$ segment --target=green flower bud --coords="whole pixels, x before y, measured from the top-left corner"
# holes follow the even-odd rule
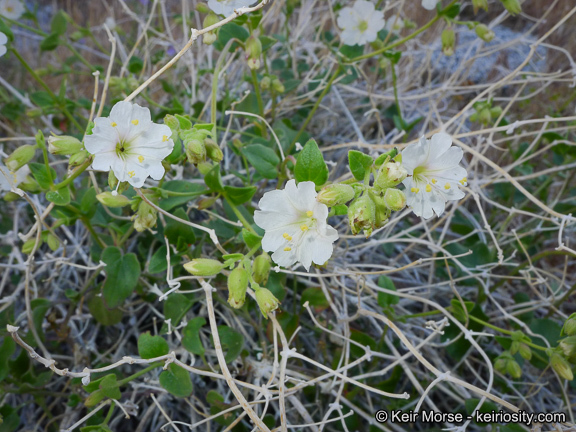
[[[332,184],[324,187],[318,194],[316,198],[317,201],[324,204],[329,207],[344,204],[348,202],[353,199],[355,194],[354,189],[350,185],[342,184]]]
[[[260,86],[262,90],[267,90],[270,88],[271,84],[271,78],[267,76],[263,77],[260,83]]]
[[[89,395],[86,399],[84,403],[85,406],[89,408],[95,406],[99,403],[106,397],[101,389],[98,389]]]
[[[506,373],[507,365],[508,361],[507,359],[502,357],[498,357],[495,362],[494,364],[494,368],[501,373]]]
[[[197,3],[195,7],[198,12],[203,13],[212,13],[212,12],[206,3]]]
[[[260,68],[261,66],[261,64],[260,59],[256,59],[250,58],[247,60],[247,64],[250,70],[256,70]]]
[[[481,123],[485,125],[491,122],[492,116],[489,108],[484,108],[479,112],[478,119]]]
[[[522,12],[522,9],[520,4],[518,0],[501,0],[504,7],[507,9],[510,14],[514,15],[518,14]]]
[[[13,202],[21,198],[20,195],[17,194],[13,192],[8,192],[1,198],[6,202]]]
[[[510,349],[510,353],[513,355],[517,353],[519,349],[520,345],[520,343],[518,340],[514,340],[511,345]]]
[[[261,285],[265,285],[267,282],[269,277],[271,266],[271,260],[269,254],[264,252],[254,259],[253,266],[253,278],[255,282]]]
[[[117,208],[126,206],[130,204],[130,199],[124,195],[113,192],[103,192],[95,196],[97,200],[104,205],[108,207]]]
[[[386,205],[390,210],[395,211],[399,211],[403,209],[406,205],[406,198],[404,193],[400,190],[394,188],[390,188],[385,191],[384,198]]]
[[[486,12],[488,9],[488,4],[487,0],[472,0],[473,7],[475,15],[477,13],[479,9],[484,9]]]
[[[134,221],[134,227],[138,232],[142,232],[155,226],[157,221],[157,211],[145,201],[142,200],[138,206],[138,209],[136,217]]]
[[[576,313],[572,313],[565,323],[562,329],[562,334],[564,334],[569,336],[576,335]]]
[[[376,217],[375,228],[379,228],[385,225],[389,218],[390,217],[391,211],[387,206],[384,199],[380,196],[373,193],[370,195],[376,206]]]
[[[48,138],[48,151],[53,154],[60,155],[70,155],[75,154],[82,150],[83,146],[82,142],[74,137],[70,136],[59,136],[53,135]]]
[[[217,40],[217,36],[215,32],[213,31],[212,31],[205,33],[203,36],[202,42],[206,45],[211,45]]]
[[[211,207],[218,199],[218,197],[211,197],[209,198],[204,198],[198,201],[197,206],[199,210],[203,210]]]
[[[281,81],[278,79],[276,78],[272,80],[272,86],[273,88],[276,92],[281,94],[285,92],[285,87]]]
[[[573,357],[576,353],[576,336],[569,336],[569,337],[562,339],[559,343],[559,345],[563,352],[566,357],[569,358]]]
[[[393,160],[383,164],[379,169],[374,182],[374,188],[378,190],[384,190],[395,186],[402,182],[407,176],[407,172],[405,168],[399,163]]]
[[[198,139],[191,139],[184,142],[184,146],[187,158],[188,158],[189,162],[196,165],[202,162],[205,162],[207,153],[206,151],[206,147],[203,141]]]
[[[268,319],[268,313],[273,311],[277,309],[280,303],[278,299],[272,294],[272,292],[265,288],[256,288],[257,284],[254,284],[253,287],[255,290],[255,294],[256,300],[264,317]]]
[[[253,35],[248,38],[245,44],[246,58],[259,59],[262,53],[262,44],[260,40]]]
[[[222,263],[216,260],[212,259],[198,258],[184,264],[184,268],[190,273],[195,276],[212,276],[217,274],[225,267]]]
[[[169,114],[164,117],[164,123],[170,128],[172,132],[172,136],[174,137],[178,136],[178,134],[180,130],[180,123],[176,117],[172,115]]]
[[[572,371],[570,365],[564,357],[557,352],[549,351],[550,364],[552,368],[556,371],[561,378],[571,381],[575,378]]]
[[[80,150],[79,152],[71,155],[69,159],[69,166],[72,167],[80,165],[86,161],[90,155],[86,150]]]
[[[50,233],[48,233],[46,240],[47,243],[49,247],[53,252],[57,250],[59,247],[60,246],[60,242],[57,237]]]
[[[498,106],[491,108],[490,111],[491,116],[493,119],[497,119],[502,113],[502,108]]]
[[[6,166],[10,171],[15,172],[19,170],[23,166],[30,162],[34,156],[38,145],[23,145],[16,149],[9,157],[4,160]]]
[[[352,234],[356,235],[363,230],[367,239],[371,234],[376,222],[376,206],[373,200],[366,193],[352,202],[348,209],[348,214],[349,222]]]
[[[506,372],[513,378],[517,379],[521,377],[522,375],[522,371],[519,364],[515,361],[515,360],[511,359],[507,361],[506,366]]]
[[[249,275],[246,269],[240,266],[232,270],[228,278],[228,285],[229,295],[228,302],[232,307],[237,309],[241,308],[244,304],[249,280]]]
[[[32,177],[28,175],[25,178],[18,186],[18,188],[22,190],[27,192],[36,193],[40,192],[41,189],[37,181]]]
[[[202,162],[198,164],[197,167],[199,171],[202,175],[205,175],[209,173],[215,165],[209,162]]]
[[[523,343],[521,343],[520,342],[518,351],[522,358],[524,358],[526,360],[530,360],[532,356],[532,352],[530,348],[527,344]]]
[[[206,138],[204,141],[207,156],[215,162],[218,163],[222,160],[224,156],[222,151],[216,142],[210,138]]]
[[[451,28],[446,28],[442,33],[441,37],[443,53],[447,56],[451,56],[454,54],[455,40],[455,31]]]
[[[480,24],[476,26],[475,31],[478,37],[479,37],[486,42],[489,42],[493,40],[495,36],[494,32],[487,27],[487,26],[483,24]]]
[[[217,24],[220,20],[216,14],[211,11],[210,12],[204,19],[203,22],[203,28],[206,28],[211,26]]]

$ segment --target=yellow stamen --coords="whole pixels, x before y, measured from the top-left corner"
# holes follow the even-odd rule
[[[131,178],[135,176],[135,172],[133,171],[129,171],[128,174],[130,177]]]
[[[419,191],[419,188],[412,187],[411,190],[411,192],[416,193],[420,192]]]
[[[435,179],[431,179],[432,184],[436,184],[437,182],[437,180]]]
[[[308,226],[304,224],[305,225],[303,225],[300,227],[303,232],[304,230],[304,232],[308,230],[309,228]]]
[[[426,187],[426,192],[431,192],[432,190],[432,188],[430,184],[427,184]]]
[[[162,142],[166,142],[168,140],[168,136],[167,135],[163,135]]]
[[[132,124],[136,126],[137,125],[139,124],[139,120],[135,119],[131,121]]]
[[[117,123],[116,122],[112,122],[111,126],[114,127],[118,126],[117,125]]]
[[[289,247],[286,247],[285,246],[284,251],[290,251],[293,250]]]
[[[138,159],[141,164],[144,160],[144,158],[141,154],[138,158]]]
[[[464,187],[465,183],[467,183],[467,179],[465,176],[464,179],[463,177],[461,181],[460,179],[460,182]]]
[[[444,187],[446,190],[449,190],[451,187],[449,183],[446,183]]]
[[[312,217],[313,215],[313,211],[307,211],[306,214],[308,217]]]
[[[287,241],[291,241],[292,239],[292,238],[288,233],[284,233],[283,236]]]

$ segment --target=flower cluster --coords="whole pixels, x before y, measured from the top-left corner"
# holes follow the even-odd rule
[[[84,144],[87,151],[94,156],[92,166],[94,170],[107,171],[112,170],[118,181],[130,183],[133,187],[140,188],[148,177],[159,180],[163,177],[165,170],[161,161],[173,151],[174,143],[171,138],[172,132],[168,126],[152,122],[149,109],[138,105],[123,101],[118,103],[112,108],[109,117],[99,117],[95,119],[92,134],[85,137]]]
[[[349,45],[363,45],[369,42],[374,42],[377,38],[377,33],[385,27],[384,15],[382,11],[376,11],[373,3],[365,0],[357,0],[352,7],[345,7],[340,10],[337,20],[337,24],[342,30],[341,38],[344,44]]]

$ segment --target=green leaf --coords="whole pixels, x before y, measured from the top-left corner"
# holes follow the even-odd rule
[[[121,393],[119,389],[119,384],[118,386],[116,375],[112,373],[113,374],[106,375],[100,383],[99,387],[102,391],[105,396],[109,398],[117,400],[121,398]]]
[[[205,350],[200,337],[200,330],[206,323],[205,317],[196,317],[187,323],[186,327],[182,330],[182,346],[188,351],[192,353],[197,355],[204,356]]]
[[[57,34],[51,34],[44,38],[40,44],[40,47],[41,51],[50,51],[55,49],[59,46],[60,42],[59,35]]]
[[[42,189],[47,189],[51,186],[47,170],[45,164],[35,163],[28,163],[33,176],[36,180]],[[52,180],[56,178],[56,171],[51,167]]]
[[[106,326],[113,325],[118,323],[122,320],[123,314],[121,310],[117,309],[112,309],[108,308],[104,302],[103,298],[99,296],[94,296],[89,300],[88,304],[88,308],[91,314],[97,322],[101,324]]]
[[[470,301],[464,301],[464,306],[466,310],[463,309],[462,302],[458,299],[454,297],[451,301],[452,311],[455,318],[462,322],[466,322],[468,317],[470,313],[474,307],[474,303]]]
[[[278,175],[277,165],[280,163],[280,159],[273,150],[261,144],[252,144],[242,148],[241,153],[245,156],[248,161],[262,177],[270,179],[275,179]]]
[[[277,41],[276,39],[265,35],[262,35],[258,37],[262,45],[262,52],[264,52],[274,45]]]
[[[317,287],[311,287],[306,289],[302,292],[301,299],[301,305],[308,301],[310,305],[319,311],[329,308],[329,302],[321,288]]]
[[[0,347],[0,381],[1,381],[8,376],[9,368],[9,364],[8,362],[10,358],[14,353],[16,348],[15,341],[10,337],[4,337],[3,343]]]
[[[261,244],[262,237],[244,228],[243,227],[242,233],[243,239],[249,249],[251,249],[258,245],[260,242]]]
[[[164,303],[164,307],[163,311],[166,319],[171,319],[171,326],[177,326],[190,307],[193,305],[193,301],[189,299],[182,294],[176,293],[171,293],[168,297]]]
[[[328,168],[326,164],[315,140],[310,139],[305,145],[298,156],[296,165],[294,171],[295,177],[298,182],[309,181],[313,181],[318,186],[324,185],[328,178]]]
[[[138,351],[141,358],[146,359],[154,358],[159,357],[165,355],[169,353],[169,348],[168,344],[165,339],[160,336],[152,336],[149,331],[140,335],[137,343],[138,347]]]
[[[141,272],[140,264],[137,257],[134,253],[129,253],[123,256],[121,250],[113,245],[105,249],[102,254],[101,260],[107,264],[106,269],[107,277],[103,287],[103,296],[108,307],[113,308],[120,306],[131,294],[136,286]]]
[[[164,210],[169,211],[176,207],[187,203],[203,191],[206,191],[202,184],[193,183],[183,180],[172,180],[174,181],[169,181],[163,184],[162,189],[167,191],[176,192],[180,194],[190,194],[187,196],[170,196],[160,201],[159,206]]]
[[[255,193],[257,189],[255,186],[241,187],[224,186],[224,190],[227,198],[235,205],[239,205],[249,201]]]
[[[96,191],[93,186],[84,192],[80,201],[80,211],[84,214],[90,218],[94,215],[98,202],[96,198]]]
[[[206,174],[204,179],[206,184],[212,191],[219,192],[224,192],[223,184],[221,178],[220,169],[220,165],[216,165]]]
[[[52,305],[48,299],[40,298],[36,298],[31,301],[32,315],[34,324],[39,335],[41,339],[44,339],[44,333],[42,329],[42,323],[46,314]]]
[[[191,129],[192,127],[192,123],[188,117],[189,116],[184,116],[179,114],[175,114],[175,116],[178,120],[179,121],[180,129],[185,130]]]
[[[222,347],[226,350],[225,359],[226,363],[229,363],[236,359],[241,352],[243,348],[244,342],[244,338],[242,334],[231,328],[227,326],[218,326],[218,332],[219,336]]]
[[[184,398],[190,396],[193,390],[193,386],[188,371],[173,363],[169,365],[168,369],[162,372],[159,378],[160,385],[170,393],[175,396]]]
[[[4,405],[0,407],[0,420],[3,420],[0,424],[0,432],[12,432],[17,431],[20,424],[20,417],[17,410],[8,405]]]
[[[54,191],[48,191],[46,194],[46,199],[51,202],[57,205],[62,206],[70,204],[70,192],[67,186],[62,188]]]
[[[80,432],[113,432],[106,425],[102,424],[98,425],[93,425],[82,427],[80,428]]]
[[[188,249],[188,245],[196,243],[196,237],[192,227],[189,226],[171,218],[167,218],[166,222],[166,226],[164,230],[164,234],[168,239],[171,244],[176,245],[178,250],[181,251]],[[183,208],[178,208],[173,213],[173,215],[185,221],[189,221],[188,216]]]
[[[348,152],[349,166],[351,172],[356,180],[362,181],[364,179],[366,172],[370,167],[373,163],[373,158],[359,151],[353,150]]]
[[[55,104],[51,96],[48,92],[42,91],[36,91],[38,92],[33,92],[30,96],[30,98],[35,104],[40,106],[41,107],[51,107]]]
[[[51,34],[61,35],[65,33],[67,28],[67,21],[65,13],[60,9],[54,16],[51,22]]]
[[[221,51],[230,39],[237,39],[244,43],[251,34],[245,28],[235,23],[231,22],[231,23],[226,24],[219,29],[216,43],[214,45],[217,50]],[[230,52],[234,51],[238,45],[237,43],[233,43],[230,48]]]
[[[159,273],[163,272],[167,270],[167,262],[166,260],[167,250],[166,246],[163,245],[154,253],[150,261],[148,268],[149,273],[152,274]]]
[[[449,19],[453,19],[457,17],[460,11],[460,6],[459,2],[449,6],[442,10],[441,9],[440,15],[447,17]]]
[[[397,304],[399,301],[399,297],[396,295],[378,291],[378,303],[383,309],[393,304]],[[382,288],[392,291],[396,291],[396,288],[393,282],[389,277],[383,275],[378,278],[378,285]]]
[[[136,74],[140,73],[142,71],[144,64],[142,59],[136,56],[132,56],[129,61],[128,66],[129,73],[130,72]]]

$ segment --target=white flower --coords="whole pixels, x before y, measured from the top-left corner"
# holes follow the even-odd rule
[[[376,40],[378,32],[384,28],[385,24],[384,15],[382,11],[376,11],[373,3],[365,0],[357,0],[352,7],[345,7],[340,10],[337,20],[338,26],[343,29],[341,36],[343,43],[347,45],[363,45],[368,42],[372,42]]]
[[[7,37],[4,33],[0,32],[0,57],[4,55],[7,51],[6,43],[8,42],[8,38]]]
[[[4,190],[9,191],[19,185],[27,176],[30,172],[28,165],[25,165],[18,170],[15,173],[7,168],[5,165],[0,162],[0,190]]]
[[[172,133],[168,126],[152,122],[149,109],[129,102],[122,101],[116,104],[111,111],[109,117],[99,117],[95,119],[92,134],[85,137],[84,144],[87,151],[95,156],[92,164],[93,170],[108,171],[112,169],[119,182],[127,181],[134,187],[139,188],[143,186],[145,179],[149,176],[156,180],[160,180],[165,172],[161,161],[172,152],[174,144],[170,137]]]
[[[392,17],[391,19],[387,20],[384,28],[390,33],[395,33],[397,34],[401,32],[405,27],[405,23],[404,19],[400,18]]]
[[[450,200],[458,200],[465,196],[458,186],[467,184],[467,171],[459,165],[463,155],[462,149],[452,145],[452,138],[447,133],[436,133],[428,141],[424,136],[416,143],[407,146],[402,152],[402,164],[410,175],[402,182],[406,188],[405,192],[408,204],[416,215],[428,219],[432,217],[435,212],[438,217],[444,212],[446,202]]]
[[[20,18],[20,17],[25,11],[25,7],[20,0],[0,0],[0,15],[12,20],[16,20]]]
[[[319,265],[323,264],[331,257],[333,250],[332,243],[338,239],[338,232],[326,222],[328,214],[328,207],[316,200],[315,184],[310,181],[301,182],[296,186],[295,180],[289,180],[284,190],[277,190],[266,192],[259,202],[260,211],[256,211],[254,215],[255,223],[266,231],[262,241],[262,246],[265,251],[274,251],[271,258],[279,265],[287,267],[299,262],[308,270],[313,262]]]
[[[256,1],[254,0],[208,0],[208,6],[214,13],[219,14],[226,16],[229,16],[233,14],[235,9],[246,7],[250,5]]]
[[[437,4],[440,0],[422,0],[422,7],[423,7],[428,10],[433,10],[435,9]]]

